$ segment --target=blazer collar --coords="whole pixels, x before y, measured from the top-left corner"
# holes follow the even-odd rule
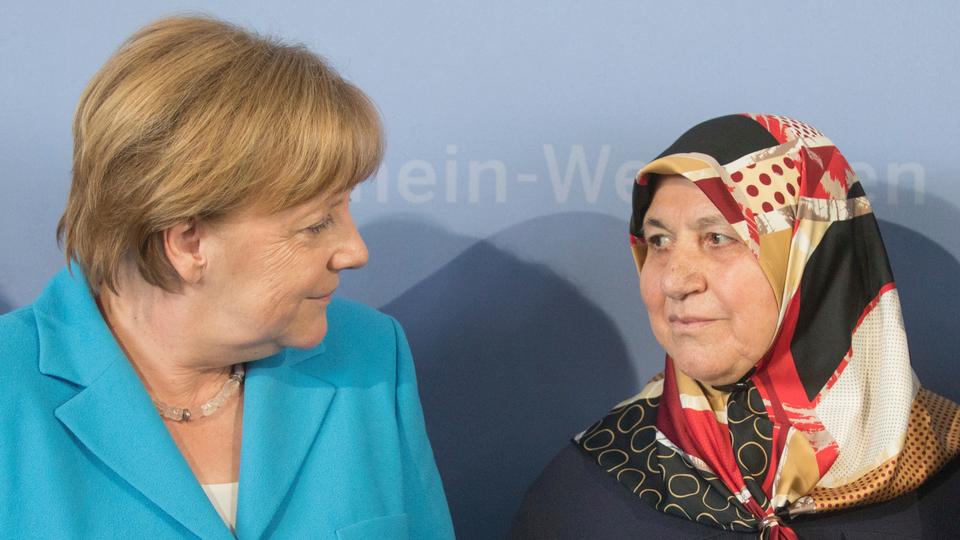
[[[68,267],[60,271],[51,281],[35,302],[33,308],[37,324],[39,343],[39,369],[41,373],[60,378],[79,386],[88,386],[114,363],[125,358],[103,318],[81,272],[74,266],[72,276]]]
[[[65,268],[55,277],[34,304],[39,336],[39,367],[42,374],[60,378],[80,387],[76,395],[56,409],[55,416],[86,448],[125,481],[194,534],[204,538],[231,538],[229,533],[170,436],[140,380],[105,323],[81,272],[74,266],[72,275]],[[323,363],[312,361],[325,352],[325,344],[306,350],[290,349],[248,365],[244,393],[244,410],[236,533],[241,538],[259,538],[267,531],[302,466],[336,392],[335,386],[323,380]]]

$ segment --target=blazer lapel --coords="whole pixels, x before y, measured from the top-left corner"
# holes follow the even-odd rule
[[[37,323],[40,355],[38,367],[41,373],[67,381],[78,387],[78,393],[55,409],[54,415],[88,451],[159,508],[195,535],[205,538],[231,538],[229,531],[218,515],[173,441],[137,375],[117,344],[102,318],[80,272],[71,275],[63,269],[33,305]]]
[[[215,510],[170,436],[131,366],[125,360],[113,364],[92,384],[55,410],[55,415],[87,449],[123,479],[191,532],[202,538],[233,538]]]
[[[304,351],[289,350],[270,358],[251,364],[247,374],[244,392],[244,410],[238,510],[236,533],[239,538],[261,538],[267,530],[300,472],[336,391],[334,386],[297,368],[298,362],[323,351],[322,344],[319,349]]]

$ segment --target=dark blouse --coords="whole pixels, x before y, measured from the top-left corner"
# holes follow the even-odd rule
[[[594,540],[644,538],[696,539],[757,539],[757,533],[736,533],[713,528],[660,512],[640,500],[571,443],[561,451],[546,468],[527,493],[511,531],[510,539],[589,539]],[[802,539],[849,539],[960,538],[960,460],[955,459],[918,490],[887,502],[834,513],[798,517],[788,523]]]

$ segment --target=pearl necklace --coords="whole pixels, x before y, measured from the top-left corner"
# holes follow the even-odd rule
[[[243,363],[233,364],[232,372],[230,376],[216,396],[207,402],[200,405],[200,415],[203,417],[208,417],[215,413],[227,400],[238,392],[244,380],[245,370]],[[171,407],[157,400],[152,400],[162,417],[178,422],[184,422],[189,421],[194,418],[194,414],[188,408],[182,407]]]

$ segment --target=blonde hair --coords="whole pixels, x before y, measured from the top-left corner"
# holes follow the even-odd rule
[[[145,281],[169,291],[180,290],[180,277],[165,256],[163,230],[190,219],[216,220],[242,209],[255,208],[272,213],[322,195],[347,191],[376,172],[383,155],[383,129],[375,106],[359,89],[339,76],[325,61],[302,46],[283,44],[209,17],[168,17],[148,25],[132,35],[93,77],[80,98],[73,125],[74,144],[73,175],[67,206],[56,231],[68,261],[77,262],[95,294],[103,284],[115,292],[118,272],[125,261],[133,262]]]

